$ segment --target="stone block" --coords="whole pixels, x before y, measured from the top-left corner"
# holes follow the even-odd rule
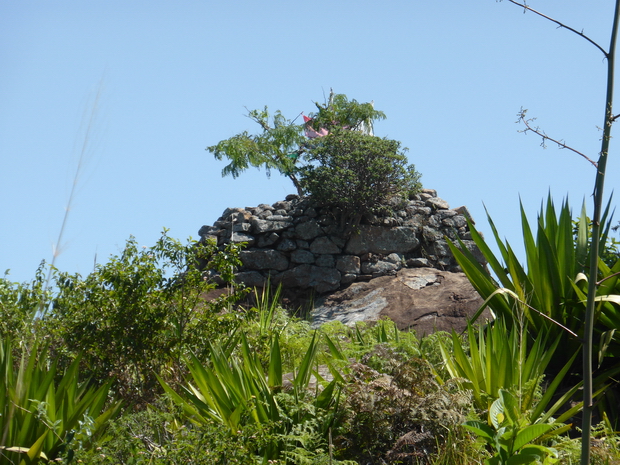
[[[342,250],[328,237],[317,237],[310,245],[310,251],[315,254],[339,254]]]
[[[288,258],[282,253],[272,249],[265,250],[244,250],[240,252],[240,258],[244,267],[253,270],[273,270],[282,271],[288,269]]]

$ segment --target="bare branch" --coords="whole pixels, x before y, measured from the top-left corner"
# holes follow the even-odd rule
[[[534,127],[530,124],[536,119],[534,118],[526,119],[526,114],[527,110],[522,109],[518,114],[519,120],[516,122],[521,122],[525,125],[526,129],[519,131],[523,133],[532,132],[541,137],[542,141],[541,146],[546,149],[546,141],[550,141],[558,145],[559,148],[563,149],[567,149],[579,155],[591,163],[594,167],[598,169],[598,164],[587,156],[581,152],[567,145],[563,142],[550,137],[544,132],[537,127]]]
[[[524,8],[524,13],[526,11],[530,11],[556,24],[561,28],[564,28],[578,35],[592,44],[600,50],[605,56],[607,58],[609,57],[609,53],[603,48],[583,33],[583,31],[580,32],[566,25],[561,22],[535,10],[528,6],[525,2],[521,3],[514,0],[508,0],[509,2],[514,4],[520,7]]]

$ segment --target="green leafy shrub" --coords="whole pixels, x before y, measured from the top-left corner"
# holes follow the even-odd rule
[[[288,177],[294,184],[301,196],[304,192],[297,176],[298,165],[305,160],[302,155],[311,147],[307,136],[311,132],[325,134],[335,128],[346,128],[350,130],[360,130],[372,127],[373,120],[386,118],[383,112],[375,110],[371,103],[359,103],[355,100],[349,100],[345,95],[332,93],[328,103],[323,105],[316,102],[318,112],[310,115],[309,121],[302,125],[287,119],[277,110],[271,118],[267,109],[248,111],[248,117],[257,123],[262,129],[261,133],[252,135],[245,131],[206,149],[213,154],[218,161],[226,158],[231,161],[222,171],[222,176],[231,175],[235,178],[250,167],[264,168],[268,176],[273,168]]]
[[[37,269],[35,277],[30,283],[13,283],[8,278],[8,270],[4,277],[0,277],[0,316],[0,338],[10,338],[15,341],[30,341],[34,335],[37,325],[37,313],[42,309],[46,308],[52,294],[46,287],[46,280],[44,274],[44,262]]]
[[[199,259],[209,268],[215,268],[224,279],[232,279],[234,267],[238,264],[238,246],[230,243],[225,250],[218,250],[214,243],[182,245],[164,233],[154,247],[140,249],[135,239],[131,238],[120,256],[113,257],[84,279],[78,274],[59,273],[56,279],[58,290],[51,310],[45,317],[47,329],[54,335],[57,353],[70,361],[83,352],[82,368],[98,382],[106,382],[110,377],[117,380],[116,389],[127,400],[140,400],[156,394],[158,385],[154,373],[160,373],[168,379],[180,379],[182,370],[181,357],[192,350],[203,351],[207,341],[219,337],[238,326],[240,314],[225,311],[241,295],[239,287],[212,302],[205,302],[204,293],[215,287],[195,265]]]
[[[335,441],[338,447],[338,456],[356,460],[362,463],[431,463],[438,455],[443,445],[450,441],[466,441],[466,437],[450,435],[464,420],[471,403],[470,393],[458,390],[456,385],[452,383],[441,385],[435,380],[432,368],[423,359],[410,359],[393,370],[393,376],[382,374],[363,364],[354,364],[345,389],[346,394],[345,409],[347,416]],[[460,463],[454,456],[452,463]]]
[[[407,159],[398,142],[347,130],[335,130],[313,144],[306,157],[310,163],[299,170],[299,176],[302,187],[321,205],[333,208],[346,218],[358,218],[367,213],[376,213],[391,197],[399,194],[406,197],[420,190],[420,174],[416,172],[414,166],[408,164]]]

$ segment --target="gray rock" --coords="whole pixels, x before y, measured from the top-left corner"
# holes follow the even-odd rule
[[[255,234],[260,234],[273,231],[281,231],[288,228],[292,226],[292,222],[282,221],[271,221],[263,219],[258,219],[254,218],[251,222],[252,229],[250,230]]]
[[[406,266],[409,268],[426,267],[430,267],[431,265],[430,261],[428,259],[424,258],[411,258],[406,261]]]
[[[342,251],[330,238],[326,237],[319,237],[314,240],[310,245],[310,252],[317,254],[338,254]]]
[[[428,242],[434,242],[441,239],[443,235],[435,229],[431,227],[425,225],[422,229],[422,235],[425,241]]]
[[[378,226],[361,225],[359,233],[352,236],[346,246],[345,250],[346,254],[361,255],[369,252],[381,254],[388,254],[393,252],[402,253],[408,253],[414,251],[419,247],[420,243],[416,235],[416,230],[406,227],[385,228]]]
[[[273,232],[271,234],[265,235],[261,235],[258,237],[257,246],[262,248],[264,247],[268,247],[272,245],[278,241],[280,237],[277,233]]]
[[[353,274],[355,275],[360,274],[361,270],[360,259],[357,255],[345,255],[338,258],[336,262],[336,268],[344,274]]]
[[[385,261],[389,262],[390,263],[402,265],[403,261],[403,256],[400,254],[396,253],[392,253],[385,257]]]
[[[264,287],[266,282],[265,277],[260,273],[256,271],[247,271],[245,272],[240,272],[235,275],[236,281],[244,284],[249,287]]]
[[[341,274],[337,270],[309,265],[301,265],[288,270],[279,275],[279,280],[285,288],[314,288],[318,293],[322,293],[338,289],[340,285]]]
[[[285,239],[277,246],[277,250],[284,252],[290,252],[296,249],[297,247],[296,242],[290,239]]]
[[[309,249],[309,244],[307,241],[303,240],[297,240],[296,243],[298,248],[303,249]]]
[[[233,223],[232,230],[235,232],[246,232],[250,231],[251,227],[250,223],[245,222],[243,223]]]
[[[291,209],[291,202],[289,201],[279,201],[275,203],[272,206],[274,210],[282,210],[287,211]]]
[[[255,237],[249,234],[240,232],[235,232],[232,236],[232,242],[237,243],[241,243],[245,242],[248,246],[252,246],[256,242]]]
[[[326,267],[333,268],[335,265],[335,260],[333,255],[325,254],[323,254],[318,256],[315,262],[316,265],[322,267]]]
[[[313,264],[315,261],[315,257],[310,251],[306,250],[296,250],[291,253],[290,259],[292,263],[301,264]]]
[[[307,222],[298,224],[295,228],[295,231],[299,239],[309,241],[323,234],[323,232],[321,228],[317,222],[313,220]]]
[[[265,250],[244,250],[240,252],[240,258],[244,267],[253,270],[273,270],[282,271],[288,269],[288,260],[285,254],[278,251],[270,249]]]
[[[445,210],[449,209],[449,204],[444,200],[437,197],[433,197],[426,200],[426,205],[434,209],[445,209]]]
[[[396,264],[385,261],[380,260],[376,262],[366,262],[362,263],[362,273],[366,274],[370,274],[374,277],[378,276],[382,276],[396,271],[401,268],[401,264]]]
[[[431,268],[402,269],[396,276],[386,276],[373,279],[367,282],[355,282],[345,289],[317,299],[315,309],[311,312],[315,328],[328,321],[338,320],[351,326],[358,321],[375,321],[382,317],[387,317],[393,320],[400,330],[414,329],[419,337],[437,331],[449,331],[453,329],[458,333],[467,328],[467,319],[473,315],[482,304],[482,300],[463,273],[450,273]],[[484,311],[479,321],[492,318],[489,312]]]

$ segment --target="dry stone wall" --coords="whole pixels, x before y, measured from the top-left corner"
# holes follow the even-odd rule
[[[460,271],[449,249],[446,238],[459,239],[483,264],[483,258],[472,240],[466,219],[469,215],[465,206],[450,210],[448,203],[437,196],[436,190],[425,189],[411,200],[394,199],[391,209],[393,213],[382,217],[370,215],[364,217],[354,232],[347,234],[328,209],[322,209],[309,198],[292,195],[272,205],[261,204],[256,207],[228,208],[212,226],[204,226],[198,231],[202,241],[215,240],[219,246],[229,242],[248,243],[240,257],[243,265],[237,274],[237,279],[249,286],[263,287],[268,279],[274,284],[281,284],[288,289],[310,289],[320,294],[333,291],[356,281],[365,281],[381,276],[394,275],[402,268],[430,267],[448,271]]]

